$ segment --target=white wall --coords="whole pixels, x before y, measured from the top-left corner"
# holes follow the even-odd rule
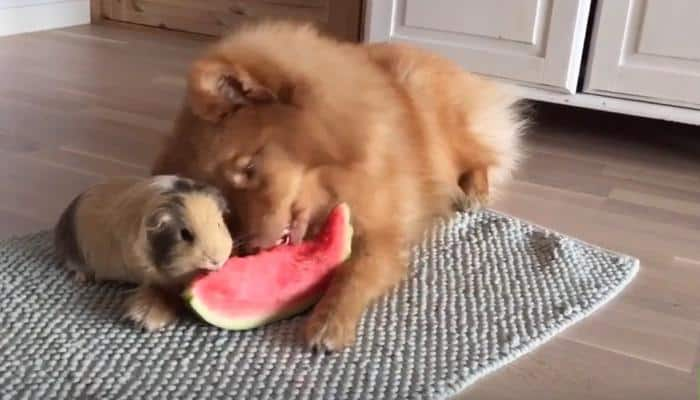
[[[63,2],[67,0],[0,0],[0,9],[23,7],[44,4]]]
[[[90,0],[0,0],[0,36],[10,35],[19,33],[51,29],[75,25],[88,24],[90,20]]]

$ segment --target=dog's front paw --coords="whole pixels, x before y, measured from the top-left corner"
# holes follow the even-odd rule
[[[126,299],[124,306],[124,317],[134,322],[148,331],[154,331],[160,329],[173,322],[176,318],[177,310],[168,300],[165,294],[156,289],[148,287],[139,287],[135,292]]]
[[[484,207],[488,204],[488,196],[484,196],[477,194],[467,195],[460,193],[452,198],[453,206],[454,211],[462,212],[469,211],[476,211]]]
[[[484,192],[475,191],[468,193],[465,197],[465,204],[466,210],[478,210],[487,206],[489,202],[489,194]]]
[[[488,205],[490,202],[490,193],[488,181],[488,173],[486,169],[481,169],[462,175],[459,181],[459,185],[462,190],[462,192],[456,200],[458,210],[462,211],[473,210],[477,210]]]
[[[353,344],[356,336],[356,320],[342,313],[333,311],[331,307],[319,303],[306,322],[304,326],[304,339],[309,346],[314,349],[324,351],[338,351]]]

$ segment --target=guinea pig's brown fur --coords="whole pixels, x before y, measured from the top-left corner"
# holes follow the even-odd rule
[[[398,44],[344,44],[322,36],[309,26],[286,23],[263,23],[247,27],[222,39],[195,61],[190,72],[186,100],[176,123],[175,131],[154,166],[154,173],[177,173],[214,184],[223,191],[236,218],[231,228],[253,248],[268,248],[289,232],[293,243],[313,234],[335,204],[346,201],[352,210],[356,233],[352,257],[338,269],[328,291],[315,307],[304,328],[304,337],[312,345],[335,351],[354,342],[356,326],[366,307],[405,276],[408,250],[434,217],[449,214],[455,202],[466,205],[486,204],[507,181],[520,156],[519,138],[524,121],[515,105],[518,99],[508,88],[464,71],[451,61],[417,48]]]
[[[222,196],[215,188],[176,176],[158,176],[150,178],[116,178],[90,188],[75,199],[61,216],[55,231],[55,242],[59,256],[80,280],[115,281],[134,283],[140,286],[126,302],[126,316],[150,330],[160,328],[175,318],[175,305],[171,301],[182,287],[200,270],[220,268],[231,255],[233,243],[223,219],[226,206]]]

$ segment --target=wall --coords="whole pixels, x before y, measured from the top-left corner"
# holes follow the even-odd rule
[[[90,20],[90,7],[89,0],[1,0],[0,5],[0,36],[10,35],[19,33],[58,28],[75,25],[88,24]]]

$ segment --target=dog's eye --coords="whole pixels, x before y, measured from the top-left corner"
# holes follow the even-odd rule
[[[239,188],[240,189],[245,188],[246,184],[247,184],[248,180],[247,176],[243,173],[237,172],[232,173],[228,174],[228,178],[235,188]]]
[[[256,166],[254,160],[251,159],[243,168],[243,172],[248,179],[252,179],[255,175],[256,170]]]
[[[248,189],[257,182],[258,166],[254,156],[242,156],[234,161],[234,166],[232,171],[228,172],[228,178],[235,188],[242,189]]]

